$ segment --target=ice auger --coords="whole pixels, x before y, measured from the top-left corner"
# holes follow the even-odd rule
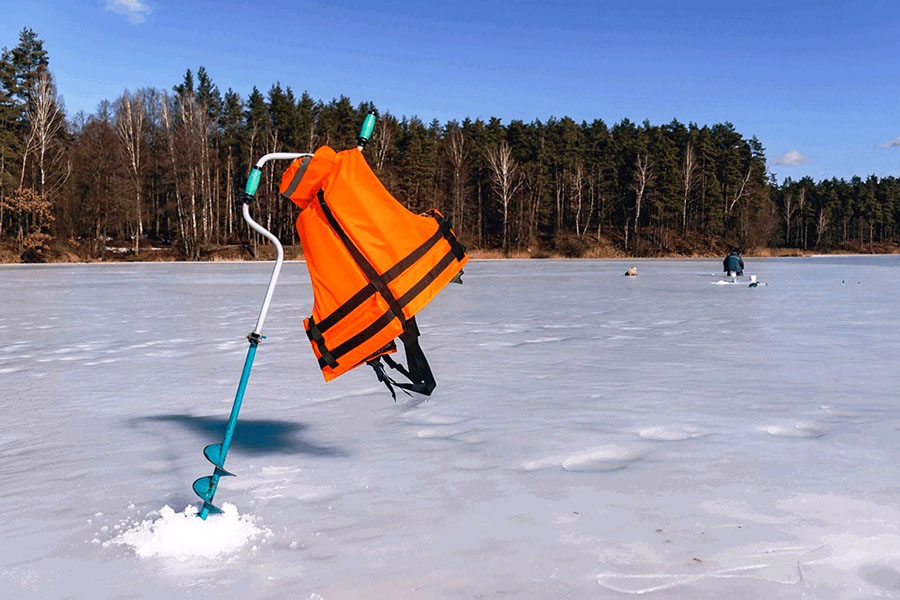
[[[247,336],[249,346],[233,405],[222,442],[204,447],[204,455],[214,466],[213,474],[193,481],[193,490],[204,502],[199,514],[200,518],[205,520],[210,513],[216,514],[223,512],[212,503],[221,477],[235,476],[224,468],[226,457],[232,441],[237,420],[258,346],[263,339],[262,329],[283,262],[284,254],[282,245],[276,236],[257,223],[249,214],[249,205],[254,199],[261,177],[263,165],[271,160],[292,160],[309,154],[295,153],[272,153],[264,155],[251,170],[241,200],[243,217],[252,229],[264,236],[275,246],[277,253],[276,260],[256,325]]]
[[[223,441],[217,444],[210,444],[204,448],[204,455],[214,466],[213,475],[199,478],[192,485],[194,492],[204,501],[198,516],[205,520],[209,514],[222,513],[221,509],[212,503],[221,477],[235,476],[225,469],[225,462],[233,437],[239,413],[258,346],[265,337],[261,334],[263,326],[282,265],[284,257],[283,247],[277,237],[254,220],[249,214],[249,204],[253,202],[261,179],[263,166],[268,162],[274,160],[293,160],[306,156],[313,156],[309,153],[270,153],[263,156],[251,170],[243,194],[241,195],[242,215],[251,228],[269,240],[276,248],[277,256],[256,325],[247,336],[249,346],[231,412],[227,423]],[[359,143],[362,147],[368,142],[374,128],[375,118],[373,114],[368,114],[364,122],[359,137]]]

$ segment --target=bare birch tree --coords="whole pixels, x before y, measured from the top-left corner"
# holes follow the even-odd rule
[[[387,156],[387,154],[393,143],[393,136],[392,129],[387,119],[383,119],[378,122],[377,126],[378,132],[374,135],[375,155],[376,159],[375,162],[376,168],[380,173],[384,166]]]
[[[631,187],[635,194],[635,204],[634,231],[635,241],[639,244],[638,232],[641,210],[643,201],[647,187],[653,177],[652,166],[649,161],[649,156],[645,153],[643,154],[638,154],[636,164],[634,170],[634,182]]]
[[[33,92],[31,105],[27,114],[33,149],[35,153],[39,172],[39,193],[50,199],[63,187],[70,171],[64,163],[64,148],[60,142],[60,135],[64,126],[64,118],[61,101],[58,96],[55,85],[50,74],[46,69],[42,69],[39,74]]]
[[[794,198],[792,193],[786,193],[784,200],[784,209],[783,214],[785,221],[785,244],[790,244],[791,224],[793,220],[793,217],[796,212],[796,205],[794,202]]]
[[[584,169],[582,164],[578,162],[573,170],[569,173],[571,190],[576,207],[575,214],[575,234],[582,238],[586,233],[589,226],[593,210],[593,195],[591,195],[591,203],[588,209],[584,227],[581,227],[581,217],[583,212],[584,198],[584,188],[585,184]]]
[[[487,150],[486,156],[490,171],[490,177],[494,191],[497,196],[497,200],[500,205],[503,218],[503,238],[502,246],[505,253],[509,252],[508,225],[509,205],[524,181],[520,175],[518,162],[514,159],[509,144],[504,140],[497,147]]]
[[[3,208],[16,216],[18,249],[33,250],[38,257],[51,239],[48,228],[54,218],[53,213],[54,199],[63,187],[70,173],[70,165],[66,162],[65,147],[61,141],[65,126],[63,107],[50,74],[45,68],[40,68],[31,91],[25,113],[27,127],[25,136],[22,163],[18,189],[9,199],[3,200]],[[24,187],[29,155],[33,155],[37,170],[37,189]]]
[[[23,145],[21,164],[19,183],[18,188],[21,189],[24,187],[26,173],[29,155],[35,150],[36,142],[36,131],[34,127],[29,127],[27,131]]]
[[[799,191],[797,201],[799,226],[798,235],[798,247],[802,247],[805,251],[807,247],[806,223],[804,217],[804,210],[807,198],[806,193],[806,187],[801,187]]]
[[[682,211],[682,234],[686,233],[686,218],[691,197],[691,193],[697,177],[697,159],[692,142],[686,144],[681,174],[683,186]]]
[[[194,259],[199,258],[202,246],[210,240],[213,223],[213,170],[211,164],[213,159],[210,150],[213,123],[205,108],[192,91],[183,89],[170,103],[167,97],[162,101],[167,104],[163,116],[163,122],[168,138],[169,157],[174,175],[176,192],[176,204],[179,222],[179,233],[182,237],[186,254]],[[172,112],[173,107],[178,113]]]
[[[460,129],[454,129],[447,138],[447,152],[452,170],[452,210],[451,221],[460,234],[463,230],[463,224],[465,185],[465,164],[468,154],[468,147],[465,141],[465,137]]]
[[[134,228],[134,253],[138,255],[140,248],[140,240],[143,235],[142,190],[142,175],[145,158],[145,148],[147,131],[144,119],[145,111],[141,97],[126,90],[116,104],[115,110],[116,120],[116,132],[125,161],[132,186],[133,204],[130,211]]]
[[[173,111],[173,101],[166,92],[161,92],[160,97],[160,116],[166,139],[167,156],[172,176],[175,196],[176,218],[176,230],[184,251],[187,256],[194,258],[198,255],[195,232],[190,226],[190,220],[185,208],[185,195],[183,190],[179,154],[178,128],[175,122],[175,115]]]
[[[817,238],[815,244],[815,248],[818,248],[823,234],[827,229],[830,223],[830,210],[824,207],[819,210],[816,226]]]
[[[749,192],[748,187],[747,187],[753,171],[752,163],[748,165],[746,173],[740,184],[737,188],[734,195],[731,199],[726,211],[726,214],[730,214],[737,204],[746,197]]]

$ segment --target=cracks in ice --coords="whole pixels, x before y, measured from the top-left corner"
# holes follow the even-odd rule
[[[797,585],[806,580],[803,568],[804,563],[813,563],[809,559],[809,555],[825,547],[825,543],[814,547],[808,546],[773,548],[760,553],[749,554],[744,558],[753,559],[751,564],[732,566],[696,574],[686,573],[661,573],[639,574],[602,573],[597,576],[597,581],[600,586],[611,591],[633,595],[641,595],[693,584],[712,579],[731,579],[744,578],[761,580],[786,585]],[[790,559],[782,562],[770,560],[764,561],[758,559],[786,554]]]

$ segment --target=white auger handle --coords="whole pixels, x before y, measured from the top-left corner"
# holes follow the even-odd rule
[[[313,156],[309,153],[292,153],[279,152],[267,154],[260,158],[249,175],[242,198],[242,216],[252,229],[259,233],[273,243],[277,251],[277,257],[257,323],[251,335],[261,338],[262,329],[281,268],[284,256],[283,247],[277,237],[254,220],[249,214],[249,203],[253,201],[261,178],[262,168],[267,161],[274,160],[292,160],[305,156]]]

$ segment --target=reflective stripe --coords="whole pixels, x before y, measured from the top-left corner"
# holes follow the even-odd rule
[[[299,184],[309,165],[312,158],[311,156],[305,156],[302,160],[290,184],[284,194],[282,194],[285,198],[290,199],[290,197],[294,192]]]

